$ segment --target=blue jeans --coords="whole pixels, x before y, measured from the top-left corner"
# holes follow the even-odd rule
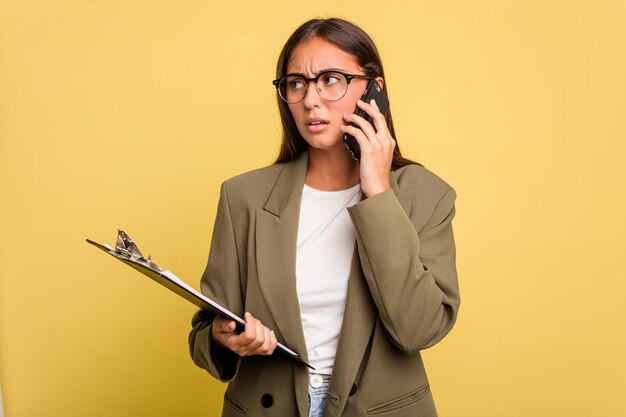
[[[330,375],[322,375],[325,380],[319,388],[313,388],[309,383],[308,390],[309,405],[308,410],[308,417],[322,417],[323,411],[328,390]]]

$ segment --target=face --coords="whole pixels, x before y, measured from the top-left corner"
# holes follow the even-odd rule
[[[368,79],[353,79],[349,85],[344,97],[336,101],[329,101],[320,97],[313,81],[308,84],[306,96],[302,101],[288,105],[300,133],[311,147],[326,150],[344,146],[342,140],[343,133],[339,127],[345,124],[342,115],[353,113],[356,107],[356,103],[363,93],[367,85]],[[295,73],[302,74],[307,78],[315,76],[324,70],[333,69],[350,74],[359,74],[364,75],[364,71],[359,67],[354,57],[331,43],[319,38],[313,38],[298,45],[294,50],[287,66],[287,74]],[[314,124],[311,122],[323,122]]]

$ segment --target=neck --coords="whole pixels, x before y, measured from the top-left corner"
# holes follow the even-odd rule
[[[336,148],[323,150],[310,147],[308,148],[309,158],[307,172],[305,179],[305,184],[313,188],[323,191],[337,191],[349,188],[359,183],[360,178],[359,166],[351,157],[344,147],[342,142]]]

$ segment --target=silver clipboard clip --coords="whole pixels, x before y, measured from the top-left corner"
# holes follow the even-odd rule
[[[168,289],[202,309],[221,316],[235,321],[238,329],[242,330],[245,326],[245,320],[206,296],[199,292],[179,278],[169,270],[164,270],[151,260],[150,255],[146,260],[135,243],[126,232],[118,228],[118,234],[115,249],[106,244],[103,245],[86,238],[86,241],[113,256],[124,263],[137,270]],[[306,366],[314,370],[312,366],[302,360],[298,354],[279,342],[276,350],[287,355],[298,363]]]

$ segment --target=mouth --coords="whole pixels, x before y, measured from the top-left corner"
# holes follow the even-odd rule
[[[310,117],[305,122],[305,127],[307,131],[313,134],[320,133],[326,130],[329,123],[329,121],[319,118]]]
[[[306,126],[312,126],[325,125],[329,123],[328,121],[321,119],[307,119],[307,121],[305,123]]]

